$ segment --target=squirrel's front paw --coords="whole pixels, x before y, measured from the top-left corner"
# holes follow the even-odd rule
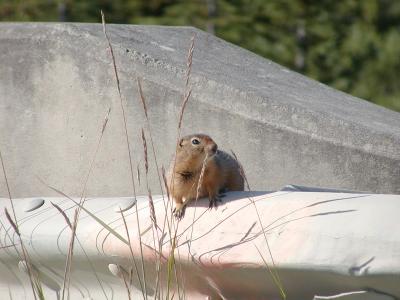
[[[218,202],[222,202],[222,200],[220,196],[215,196],[209,199],[209,207],[210,209],[214,207],[217,208],[218,204]]]
[[[173,214],[177,220],[181,220],[184,216],[185,212],[185,207],[187,206],[181,205],[176,205],[176,206],[173,211]]]

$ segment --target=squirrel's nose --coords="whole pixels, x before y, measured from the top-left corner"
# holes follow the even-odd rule
[[[213,144],[210,149],[212,153],[216,153],[217,149],[218,148],[216,144]]]

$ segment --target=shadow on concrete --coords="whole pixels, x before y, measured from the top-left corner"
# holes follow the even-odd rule
[[[218,203],[217,209],[223,204],[225,204],[233,201],[240,200],[244,198],[249,198],[256,197],[264,195],[272,194],[274,192],[270,191],[231,191],[229,192],[225,192],[221,194],[220,193],[221,200],[222,201]],[[204,198],[200,198],[196,201],[197,200],[193,200],[186,206],[189,207],[209,207],[209,199],[206,197],[202,197]]]
[[[213,252],[217,251],[212,257],[216,256],[217,255],[222,256],[223,253],[219,252],[218,251],[230,250],[234,247],[254,240],[263,234],[267,234],[274,229],[290,223],[308,218],[323,216],[335,214],[340,214],[354,212],[358,210],[352,210],[346,210],[332,211],[314,214],[301,217],[289,220],[281,223],[268,229],[267,230],[268,226],[264,228],[264,232],[261,230],[257,232],[250,236],[251,232],[255,226],[257,222],[253,223],[245,234],[238,242],[232,243],[222,247],[216,248],[212,250],[206,252],[199,255],[199,260],[200,262],[203,256]]]
[[[333,211],[320,213],[301,217],[289,220],[272,227],[272,225],[289,216],[295,213],[308,208],[333,202],[359,198],[370,196],[368,195],[357,195],[355,196],[338,198],[321,201],[316,202],[299,208],[292,211],[276,219],[263,228],[257,235],[258,237],[264,230],[272,230],[278,227],[291,222],[311,217],[324,216],[333,214],[354,212],[356,210],[348,209],[350,210]],[[240,211],[250,205],[254,205],[253,204],[249,197],[249,202],[230,214],[215,225],[202,235],[196,238],[192,239],[192,242],[200,239],[204,237],[210,233],[227,220]],[[204,211],[193,221],[191,225],[181,232],[179,236],[181,236],[196,223],[199,219],[203,217],[207,211]],[[261,198],[253,202],[256,203],[274,197],[278,197],[287,193],[280,194],[272,195],[265,199]],[[190,242],[187,240],[178,245],[179,246]],[[266,193],[264,192],[267,196],[268,192]],[[243,194],[242,197],[243,200]]]

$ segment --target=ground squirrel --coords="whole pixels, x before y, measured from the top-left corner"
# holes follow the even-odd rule
[[[174,200],[176,205],[174,212],[175,217],[179,219],[184,216],[185,207],[191,200],[196,199],[198,187],[199,185],[199,191],[198,198],[208,196],[210,202],[209,207],[217,206],[217,201],[220,201],[219,193],[226,189],[232,191],[242,191],[244,188],[244,180],[241,174],[240,166],[236,159],[227,153],[218,149],[217,145],[208,135],[202,134],[193,134],[181,138],[177,145],[176,152],[176,160],[172,160],[168,174],[168,186],[170,194]],[[201,176],[204,161],[205,165],[204,172]],[[200,185],[198,184],[200,177],[202,177]]]

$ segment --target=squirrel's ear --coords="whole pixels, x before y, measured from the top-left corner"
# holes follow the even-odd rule
[[[181,138],[178,144],[181,148],[183,145],[183,143],[184,139],[182,138]]]

